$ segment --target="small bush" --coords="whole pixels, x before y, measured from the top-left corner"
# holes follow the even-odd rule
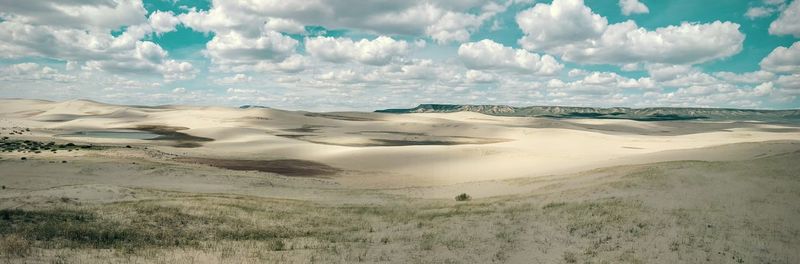
[[[471,199],[471,198],[468,194],[464,193],[457,195],[455,198],[456,201],[467,201]]]

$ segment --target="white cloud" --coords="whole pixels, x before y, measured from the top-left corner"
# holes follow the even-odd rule
[[[481,71],[475,70],[470,70],[466,72],[465,76],[468,82],[475,83],[488,83],[495,82],[497,78],[492,74]]]
[[[157,69],[159,72],[163,74],[165,81],[169,82],[179,80],[187,80],[194,79],[196,76],[197,70],[195,70],[192,64],[188,62],[182,61],[170,60],[166,60],[163,64],[158,66]]]
[[[620,70],[625,71],[637,71],[641,69],[641,65],[638,63],[629,63],[622,65],[620,68]]]
[[[58,82],[70,82],[75,80],[75,77],[70,75],[62,74],[57,70],[50,67],[41,65],[36,63],[27,62],[27,63],[12,64],[4,67],[0,67],[0,81],[9,81],[30,80],[35,81],[46,80],[50,80]]]
[[[718,72],[714,73],[714,76],[729,82],[738,83],[748,83],[750,84],[766,82],[775,78],[775,74],[767,71],[760,70],[760,71],[742,73],[722,72]]]
[[[602,104],[607,105],[609,101],[602,103],[605,100],[609,100],[609,98],[602,98],[602,96],[612,96],[620,95],[624,89],[652,90],[657,87],[656,83],[651,78],[645,77],[637,79],[625,77],[613,72],[589,72],[583,71],[575,76],[582,76],[582,78],[568,82],[558,79],[552,79],[545,83],[545,87],[552,89],[548,92],[549,96],[559,98],[570,98],[574,99],[579,98],[583,101],[593,101],[597,104]]]
[[[767,95],[772,93],[774,89],[773,88],[774,86],[772,82],[768,82],[760,84],[753,89],[753,92],[755,96],[762,96]]]
[[[394,59],[401,57],[407,54],[409,50],[409,46],[407,42],[403,41],[398,41],[386,36],[381,36],[373,40],[362,39],[358,41],[347,38],[319,37],[311,38],[306,39],[305,43],[306,51],[313,56],[329,62],[341,63],[353,61],[370,65],[385,65],[389,63]]]
[[[695,64],[731,56],[740,52],[742,48],[745,36],[739,30],[739,24],[718,21],[706,24],[683,23],[677,26],[668,26],[649,31],[639,27],[631,20],[621,23],[610,25],[600,38],[559,48],[553,49],[556,53],[560,53],[567,60],[589,63],[605,63],[620,64],[638,62],[684,64]]]
[[[619,5],[621,9],[622,14],[627,16],[633,14],[638,14],[649,13],[649,10],[647,6],[639,1],[640,0],[619,0]]]
[[[770,16],[777,12],[783,11],[786,7],[785,0],[763,0],[762,5],[754,6],[749,7],[745,13],[745,17],[750,18],[748,19],[753,20]]]
[[[512,2],[503,0],[503,4],[497,4],[502,0],[488,1],[452,1],[448,0],[436,1],[421,0],[401,1],[386,0],[372,1],[324,1],[320,0],[296,1],[268,0],[264,1],[244,0],[213,0],[211,9],[207,11],[192,10],[188,13],[180,16],[181,20],[189,26],[203,32],[218,32],[228,30],[253,31],[254,25],[262,25],[267,17],[267,24],[285,24],[294,31],[300,32],[300,25],[319,25],[329,28],[348,28],[370,32],[380,35],[417,35],[426,34],[440,43],[452,41],[466,41],[471,33],[496,14],[505,10]],[[278,29],[276,25],[268,25],[269,29],[293,33],[284,29]],[[274,19],[291,20],[291,25],[281,22],[273,22]],[[479,14],[472,14],[469,10],[480,10]]]
[[[773,101],[793,106],[800,95],[800,71],[793,46],[778,48],[762,60],[762,70],[750,72],[706,72],[696,64],[732,56],[740,50],[744,37],[737,24],[728,22],[680,23],[659,28],[642,28],[632,20],[612,23],[577,0],[540,1],[498,0],[378,0],[372,1],[332,0],[283,1],[277,0],[213,0],[209,10],[183,8],[183,14],[152,10],[149,16],[139,0],[98,0],[22,1],[0,0],[0,58],[6,61],[0,68],[0,96],[60,99],[88,97],[110,102],[139,103],[263,104],[283,108],[312,110],[371,109],[428,102],[473,103],[498,103],[519,105],[554,104],[601,106],[710,106],[757,107]],[[174,82],[196,78],[205,62],[176,61],[166,49],[158,45],[156,35],[174,31],[180,24],[213,37],[203,52],[210,64],[203,89],[191,88],[192,83]],[[522,48],[507,47],[490,39],[470,42],[478,30],[489,32],[513,25],[496,15],[521,2],[527,6],[515,17],[525,35],[518,41]],[[782,0],[764,0],[751,3],[750,18],[775,15],[789,5]],[[561,64],[560,60],[586,64],[612,64],[627,72],[596,72]],[[650,11],[638,0],[611,0],[627,15]],[[324,38],[324,33],[304,31],[307,25],[345,32],[344,37]],[[303,35],[304,41],[288,36]],[[33,60],[41,63],[16,63]],[[648,76],[638,77],[644,70]]]
[[[795,37],[800,37],[800,1],[792,1],[786,9],[782,11],[782,12],[778,18],[770,24],[769,33],[775,35],[792,35]]]
[[[672,79],[658,81],[660,86],[669,87],[679,87],[706,86],[715,85],[723,83],[718,79],[706,73],[702,72],[698,70],[693,70],[688,72],[674,76]]]
[[[239,73],[232,76],[225,77],[217,79],[214,80],[215,83],[222,85],[226,85],[242,83],[250,82],[253,80],[252,76],[249,76],[245,74]]]
[[[499,68],[512,69],[522,72],[540,75],[553,75],[560,71],[564,66],[556,61],[552,56],[546,55],[543,56],[520,49],[516,49],[504,46],[491,40],[485,39],[478,42],[466,43],[462,44],[458,50],[459,57],[469,69],[495,69]]]
[[[161,74],[166,81],[192,79],[195,71],[190,63],[167,59],[167,52],[153,42],[140,40],[151,34],[173,31],[178,21],[171,12],[153,12],[148,19],[140,1],[125,0],[127,1],[60,1],[56,3],[37,1],[15,1],[3,4],[4,9],[0,14],[5,21],[0,22],[0,57],[10,58],[39,57],[67,61],[67,71],[76,70],[80,64],[86,69],[97,70],[119,74]],[[124,32],[116,37],[111,35],[111,30],[115,30],[123,26],[127,26]]]
[[[176,26],[180,23],[179,19],[171,12],[163,12],[157,10],[150,15],[148,19],[150,25],[154,32],[158,33],[162,33],[174,31]]]
[[[664,81],[673,80],[677,78],[682,75],[685,75],[689,73],[697,72],[700,70],[688,65],[675,65],[655,64],[651,64],[646,66],[646,68],[651,78],[657,81]]]
[[[101,31],[116,29],[124,26],[144,23],[147,12],[140,0],[87,0],[83,1],[75,0],[53,1],[27,1],[1,0],[0,19],[32,25],[56,25],[60,27],[76,29],[89,29]]]
[[[223,72],[233,72],[240,73],[254,71],[254,72],[265,73],[295,74],[306,70],[311,63],[307,56],[296,54],[294,54],[279,62],[265,60],[259,61],[253,61],[249,63],[239,64],[221,64],[213,69]]]
[[[290,19],[274,18],[268,18],[264,26],[266,29],[274,31],[290,33],[300,34],[305,32],[305,29],[303,25],[295,21]]]
[[[250,36],[238,31],[219,32],[213,39],[206,44],[206,53],[212,60],[212,62],[220,64],[253,64],[262,61],[267,61],[278,62],[282,61],[294,53],[298,41],[275,31],[269,31],[261,32],[254,36]]]
[[[775,11],[771,9],[766,7],[751,7],[746,11],[745,16],[752,20],[753,20],[771,15],[771,14]]]
[[[529,50],[545,50],[554,47],[596,38],[600,36],[605,30],[608,24],[607,19],[596,14],[592,13],[591,9],[585,6],[582,0],[554,0],[551,5],[540,3],[536,4],[533,8],[517,13],[516,20],[525,35],[519,42],[524,47]]]
[[[129,28],[131,32],[127,32],[116,38],[107,33],[101,33],[76,29],[60,28],[52,26],[37,26],[22,24],[11,21],[0,22],[0,52],[9,58],[29,56],[71,61],[75,64],[83,61],[87,68],[120,74],[137,73],[158,73],[163,75],[167,80],[192,78],[193,69],[188,62],[179,62],[167,59],[167,53],[159,46],[153,42],[136,40],[144,35],[131,31],[141,30],[141,27],[133,26]]]
[[[670,26],[658,28],[653,31],[641,28],[632,20],[609,25],[607,19],[594,13],[580,0],[554,0],[551,5],[541,3],[517,15],[517,21],[526,35],[518,41],[526,50],[541,51],[560,56],[565,60],[583,63],[598,64],[660,63],[679,64],[695,64],[731,56],[741,51],[745,36],[739,30],[739,25],[735,23],[717,21],[705,24],[701,24],[684,22],[677,26]]]
[[[786,73],[800,73],[800,41],[787,48],[785,47],[777,47],[760,62],[760,65],[762,69],[773,72]]]
[[[88,69],[120,74],[141,73],[141,74],[154,73],[158,73],[163,75],[165,81],[169,82],[177,80],[186,80],[195,78],[196,71],[190,62],[172,60],[167,58],[168,53],[155,43],[148,41],[137,41],[133,50],[122,50],[115,54],[111,54],[109,59],[105,60],[93,60],[87,61],[84,68]]]
[[[780,87],[793,90],[800,90],[800,74],[792,74],[790,75],[784,75],[779,77],[775,83],[779,85]]]
[[[483,23],[483,19],[478,16],[466,13],[450,12],[446,12],[434,23],[425,29],[425,33],[435,40],[439,43],[456,42],[461,42],[468,41],[472,31],[478,28]]]

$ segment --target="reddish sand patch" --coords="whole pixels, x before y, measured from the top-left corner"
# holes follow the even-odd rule
[[[258,171],[275,173],[287,176],[302,177],[327,176],[334,175],[342,170],[322,163],[304,160],[294,159],[268,160],[249,160],[227,159],[195,158],[176,158],[176,160],[181,162],[202,164],[225,169],[249,171]]]

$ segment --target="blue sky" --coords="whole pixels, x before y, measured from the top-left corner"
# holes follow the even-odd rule
[[[800,107],[800,44],[794,45],[800,35],[800,4],[787,0],[682,0],[664,1],[642,0],[423,0],[401,1],[312,0],[306,1],[107,0],[24,1],[0,0],[0,97],[64,100],[83,98],[122,104],[262,105],[287,109],[324,110],[369,110],[432,103],[529,105],[723,107],[777,109]]]

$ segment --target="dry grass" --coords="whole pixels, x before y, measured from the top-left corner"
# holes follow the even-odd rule
[[[158,199],[94,205],[66,204],[0,211],[0,253],[7,262],[107,263],[112,262],[151,263],[355,263],[359,262],[426,263],[481,263],[502,262],[581,263],[679,263],[718,262],[796,263],[800,258],[795,250],[800,244],[800,229],[795,225],[800,218],[800,206],[792,202],[800,198],[800,180],[797,175],[796,154],[749,162],[724,163],[682,162],[664,163],[631,170],[602,184],[563,189],[549,193],[476,200],[466,203],[449,200],[414,200],[395,197],[381,205],[322,203],[231,195],[165,193]]]

